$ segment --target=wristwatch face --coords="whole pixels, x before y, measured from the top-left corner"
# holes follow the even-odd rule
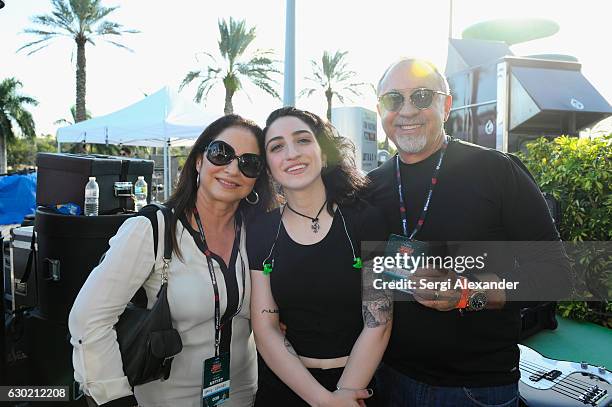
[[[484,309],[487,303],[487,297],[485,293],[481,291],[477,292],[475,292],[471,294],[468,300],[468,309],[474,311],[478,311]]]

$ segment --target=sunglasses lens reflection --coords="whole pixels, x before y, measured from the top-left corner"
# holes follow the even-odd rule
[[[404,102],[404,96],[399,93],[394,92],[383,95],[382,100],[381,99],[383,105],[386,110],[393,112],[399,111],[402,107]]]
[[[419,109],[423,109],[427,108],[431,105],[433,98],[433,91],[428,89],[419,89],[411,93],[410,98],[415,107]]]
[[[257,178],[260,173],[263,166],[260,155],[249,153],[241,155],[240,157],[236,156],[235,151],[230,145],[222,141],[218,140],[211,143],[206,150],[206,157],[213,165],[220,166],[228,165],[233,159],[238,158],[238,168],[246,177],[253,178]]]
[[[425,109],[430,107],[433,101],[434,91],[430,89],[418,89],[410,94],[410,101],[419,110]],[[386,110],[392,112],[397,112],[401,110],[404,105],[405,101],[404,95],[398,92],[391,92],[381,96],[381,103]]]
[[[230,163],[234,156],[234,152],[233,148],[225,143],[220,141],[217,141],[210,144],[207,150],[207,157],[211,163],[218,166],[222,165],[226,165]]]
[[[252,178],[256,178],[260,173],[262,166],[261,160],[259,156],[254,154],[245,154],[240,157],[239,162],[239,168],[245,176]]]

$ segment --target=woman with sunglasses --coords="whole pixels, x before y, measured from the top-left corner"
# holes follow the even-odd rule
[[[160,262],[163,251],[164,222],[162,213],[157,211],[158,237],[157,263],[154,257],[152,224],[145,216],[136,216],[126,221],[112,239],[105,259],[91,274],[79,295],[70,316],[70,328],[75,348],[74,357],[75,376],[86,392],[99,406],[144,406],[199,407],[202,403],[202,390],[208,388],[204,378],[207,367],[215,371],[228,370],[230,383],[229,398],[223,406],[240,407],[252,405],[256,387],[256,354],[250,326],[250,282],[245,233],[245,218],[264,210],[272,202],[269,178],[263,169],[263,132],[257,125],[234,114],[219,118],[205,129],[192,148],[181,173],[177,188],[166,204],[175,213],[169,223],[174,251],[168,274],[168,298],[174,328],[178,330],[183,344],[182,351],[174,357],[169,379],[136,386],[133,392],[123,371],[121,357],[113,327],[128,302],[141,286],[146,290],[149,308],[153,305],[160,282],[159,271],[151,269]]]
[[[380,361],[390,336],[392,302],[385,292],[373,292],[367,282],[372,280],[366,259],[361,259],[361,243],[365,241],[385,241],[387,236],[382,215],[356,196],[366,182],[354,162],[354,147],[349,140],[338,135],[330,124],[314,114],[291,107],[275,110],[268,118],[265,130],[265,153],[268,170],[284,194],[284,206],[257,217],[249,227],[248,240],[252,278],[251,316],[258,350],[265,363],[261,363],[255,406],[345,406],[376,405],[372,393],[372,377]],[[281,322],[287,326],[285,336],[279,327]]]

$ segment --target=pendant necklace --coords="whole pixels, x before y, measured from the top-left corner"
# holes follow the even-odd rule
[[[313,232],[314,233],[318,233],[318,232],[320,228],[319,220],[319,216],[321,213],[327,202],[327,198],[325,201],[315,216],[316,217],[312,217],[301,213],[295,210],[287,203],[286,202],[286,207],[294,213],[298,215],[311,220],[311,228]]]

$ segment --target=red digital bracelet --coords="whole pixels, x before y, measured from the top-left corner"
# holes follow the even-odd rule
[[[463,277],[458,277],[458,279],[462,279],[465,280],[462,285],[461,295],[458,303],[456,307],[458,309],[464,309],[468,307],[468,302],[470,291],[468,287],[467,289],[467,282],[468,282],[467,278]]]

